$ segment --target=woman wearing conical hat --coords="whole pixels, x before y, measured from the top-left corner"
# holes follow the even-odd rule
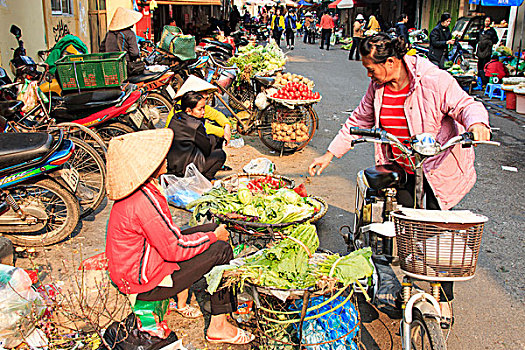
[[[180,296],[187,296],[187,289],[215,266],[227,264],[233,257],[233,251],[228,242],[229,234],[224,225],[208,224],[197,226],[181,231],[173,222],[163,190],[157,178],[167,171],[166,156],[173,139],[173,130],[165,128],[131,133],[113,138],[109,143],[107,159],[107,173],[106,186],[108,198],[115,201],[111,210],[107,227],[106,242],[106,253],[110,278],[122,293],[135,296],[138,301],[159,301],[178,296],[177,311],[186,317],[192,318],[202,316],[200,312],[190,305],[184,305],[186,300]],[[234,311],[236,302],[230,288],[224,288],[211,295],[211,320],[205,336],[209,343],[247,344],[254,339],[253,335],[227,322],[226,315]]]
[[[118,52],[125,51],[128,64],[139,58],[140,52],[137,41],[136,35],[131,28],[138,22],[139,22],[143,15],[139,12],[121,7],[119,7],[115,12],[108,28],[109,30],[106,35],[100,46],[100,52]]]

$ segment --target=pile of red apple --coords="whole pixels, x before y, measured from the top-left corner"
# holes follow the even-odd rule
[[[302,83],[291,82],[284,87],[278,90],[272,97],[277,99],[298,100],[317,100],[321,98],[319,92],[312,92],[308,87],[308,86]]]

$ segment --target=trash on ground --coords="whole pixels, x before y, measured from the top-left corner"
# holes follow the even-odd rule
[[[516,167],[508,166],[501,166],[502,170],[507,171],[514,172],[518,172],[518,169]]]

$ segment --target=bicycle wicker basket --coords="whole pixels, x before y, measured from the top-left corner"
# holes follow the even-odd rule
[[[467,211],[433,211],[417,209],[404,209],[392,213],[396,231],[396,238],[401,267],[406,272],[426,277],[431,277],[435,280],[451,278],[469,279],[474,275],[478,258],[484,224],[488,219],[484,216]]]
[[[310,126],[308,125],[309,117],[309,112],[307,108],[297,106],[299,107],[293,109],[285,108],[280,108],[276,110],[272,117],[271,125],[272,137],[273,141],[290,142],[306,142],[310,137],[309,133],[310,131]]]

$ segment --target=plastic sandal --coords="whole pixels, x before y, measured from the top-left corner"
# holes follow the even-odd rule
[[[254,340],[255,336],[254,335],[243,330],[237,327],[237,331],[236,335],[232,338],[218,338],[206,336],[206,340],[211,343],[217,343],[215,344],[222,343],[240,345],[247,344]]]
[[[181,315],[186,318],[192,319],[201,317],[203,315],[199,308],[195,307],[191,305],[185,305],[187,306],[181,309],[176,308],[172,308]]]

